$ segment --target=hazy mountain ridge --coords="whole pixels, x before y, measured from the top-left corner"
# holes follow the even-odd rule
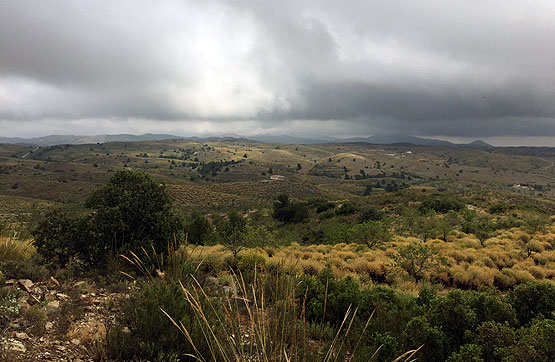
[[[17,144],[24,144],[44,147],[65,144],[88,144],[112,142],[123,142],[146,141],[173,139],[185,139],[203,142],[218,141],[233,141],[292,144],[349,143],[393,144],[402,143],[426,146],[444,146],[453,147],[460,146],[478,148],[490,148],[494,147],[481,140],[477,140],[467,144],[456,144],[448,141],[428,138],[405,135],[375,135],[367,137],[341,138],[316,138],[302,137],[287,135],[270,135],[264,134],[247,137],[236,135],[228,135],[201,137],[195,136],[189,137],[179,136],[168,134],[156,134],[149,133],[141,135],[123,134],[86,136],[72,135],[52,135],[41,137],[32,138],[10,137],[0,137],[0,143]]]
[[[114,135],[98,135],[90,136],[68,135],[50,135],[42,137],[31,138],[9,137],[0,137],[0,143],[17,144],[24,144],[44,147],[45,146],[51,146],[63,144],[87,144],[113,142],[122,142],[145,141],[171,139],[180,139],[185,137],[166,134],[145,134],[141,135],[123,134],[116,134]]]

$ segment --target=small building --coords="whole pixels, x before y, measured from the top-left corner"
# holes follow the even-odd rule
[[[283,181],[285,180],[285,176],[281,175],[271,175],[270,178],[270,180],[274,180]]]

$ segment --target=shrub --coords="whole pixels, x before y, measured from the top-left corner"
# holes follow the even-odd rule
[[[238,269],[243,272],[248,272],[253,271],[256,269],[263,269],[266,263],[266,258],[262,255],[252,252],[243,254],[238,257],[237,266]]]
[[[20,312],[20,307],[18,301],[18,299],[22,293],[18,290],[7,287],[2,287],[4,288],[0,288],[0,318],[4,319],[5,316],[11,318],[17,316]]]
[[[169,279],[158,279],[150,282],[141,282],[135,290],[126,298],[121,299],[121,313],[117,316],[116,326],[108,332],[107,340],[111,356],[115,358],[128,360],[145,359],[161,361],[174,360],[186,353],[195,353],[194,349],[172,322],[162,311],[163,310],[171,316],[174,320],[179,321],[186,325],[197,347],[203,354],[208,355],[208,350],[203,342],[204,338],[202,331],[191,307],[185,300],[179,282]],[[129,332],[124,331],[127,326]]]
[[[534,361],[551,361],[555,355],[555,321],[548,319],[538,319],[533,321],[529,327],[519,329],[517,333],[517,344],[502,349],[498,352],[503,355],[503,361],[509,362]]]
[[[441,329],[435,326],[431,326],[426,316],[416,316],[407,323],[402,335],[403,344],[406,349],[414,349],[423,346],[419,352],[419,356],[422,360],[429,361],[445,361],[445,337]]]
[[[206,217],[199,213],[192,214],[192,219],[187,226],[187,236],[188,242],[197,245],[204,245],[207,237],[212,231],[212,226],[209,221]]]
[[[33,257],[27,260],[4,260],[0,261],[0,267],[6,279],[24,279],[39,280],[47,276],[48,272],[43,265],[43,259],[40,255],[36,254]]]
[[[319,204],[318,204],[316,208],[316,212],[319,213],[321,213],[335,208],[335,204],[331,202],[323,202]]]
[[[555,310],[555,285],[550,283],[530,282],[529,283],[518,285],[508,294],[508,299],[514,308],[518,319],[521,325],[526,325],[534,318],[540,315],[542,315],[547,318],[553,318],[553,314]]]
[[[501,214],[506,213],[506,212],[511,210],[512,209],[511,205],[510,205],[506,203],[494,203],[496,204],[492,204],[489,208],[489,213],[494,214]]]
[[[460,211],[465,205],[459,200],[448,198],[426,198],[418,208],[420,213],[424,215],[431,211],[445,214],[446,213],[452,210],[456,211]]]
[[[388,362],[394,360],[399,354],[399,344],[396,338],[393,334],[388,332],[378,333],[374,336],[373,347],[372,349],[376,350],[379,348],[378,355],[377,353],[376,361],[384,362]]]
[[[551,223],[549,217],[545,215],[541,214],[530,214],[525,217],[524,222],[524,228],[528,233],[533,234],[540,232],[544,232],[547,226]]]
[[[299,223],[307,219],[309,215],[307,206],[303,203],[299,202],[294,202],[290,201],[288,195],[283,194],[279,195],[276,201],[273,206],[273,218],[284,223]]]
[[[482,352],[482,348],[475,344],[466,344],[461,346],[458,352],[453,352],[446,362],[484,362],[484,360],[481,356]]]
[[[94,211],[92,217],[94,222],[92,226],[96,236],[95,240],[101,243],[100,248],[106,248],[110,251],[122,254],[129,250],[136,252],[140,251],[141,247],[149,247],[152,243],[158,252],[166,252],[168,245],[175,237],[182,237],[183,227],[172,209],[170,198],[165,186],[154,180],[150,175],[143,171],[137,171],[123,170],[113,175],[109,182],[96,189],[86,200],[86,206]]]
[[[430,322],[442,329],[446,337],[446,351],[454,351],[459,346],[463,344],[466,330],[473,330],[477,325],[478,319],[475,311],[471,306],[472,294],[458,289],[454,289],[448,293],[445,297],[437,299],[430,312]]]
[[[516,313],[511,304],[496,291],[492,289],[488,289],[487,291],[474,293],[470,304],[476,314],[478,322],[484,322],[488,321],[500,323],[506,323],[510,326],[516,326],[517,322]]]
[[[172,209],[169,196],[164,186],[155,181],[151,176],[142,171],[132,171],[126,170],[117,172],[108,183],[95,190],[87,199],[86,206],[92,209],[93,213],[80,217],[74,217],[67,212],[56,210],[47,213],[34,230],[35,242],[39,252],[53,262],[63,266],[73,258],[77,258],[91,265],[101,266],[105,264],[109,255],[122,254],[131,251],[138,253],[142,248],[149,249],[152,244],[159,253],[166,253],[170,242],[176,238],[181,241],[183,226]]]
[[[406,246],[402,247],[394,257],[397,266],[404,270],[418,282],[426,277],[427,273],[432,270],[438,268],[445,263],[445,260],[439,256],[439,250],[435,247],[426,245],[419,242],[414,242]]]
[[[301,279],[302,283],[299,289],[303,294],[306,289],[306,315],[309,320],[321,322],[329,322],[338,325],[342,322],[345,314],[345,308],[352,304],[354,305],[358,304],[359,298],[359,284],[353,279],[348,277],[342,280],[336,280],[333,276],[331,269],[327,268],[315,277],[305,277]]]
[[[513,345],[515,341],[516,337],[514,330],[506,324],[502,324],[497,322],[484,322],[481,326],[477,328],[474,339],[476,343],[482,347],[482,355],[485,361],[500,362],[502,361],[502,350]]]
[[[351,202],[346,202],[342,204],[335,210],[336,215],[341,216],[353,214],[356,210],[356,206]]]
[[[363,223],[355,225],[351,230],[351,236],[355,242],[361,243],[366,245],[370,248],[381,245],[391,240],[392,234],[387,224],[381,221],[367,221]]]
[[[360,216],[360,222],[364,222],[372,220],[373,221],[379,221],[383,219],[384,215],[382,211],[372,206],[369,206],[363,210]]]
[[[45,333],[46,331],[45,325],[47,321],[46,313],[44,309],[38,306],[32,306],[22,310],[22,316],[24,320],[26,328],[30,333],[34,335],[39,336]]]
[[[40,254],[42,255],[52,263],[61,266],[65,266],[72,258],[77,256],[85,260],[90,254],[88,241],[89,239],[89,217],[77,218],[70,215],[70,213],[58,209],[54,209],[46,213],[38,223],[33,233],[35,237],[35,244]]]

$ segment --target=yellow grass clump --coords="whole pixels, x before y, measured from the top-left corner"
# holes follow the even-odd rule
[[[9,237],[0,237],[0,260],[9,260],[24,261],[28,260],[36,253],[36,249],[34,245],[32,240],[19,240]]]
[[[447,288],[455,286],[477,289],[482,286],[498,287],[502,289],[508,289],[519,283],[535,280],[542,281],[555,281],[555,249],[551,244],[555,237],[554,233],[539,233],[531,235],[517,228],[501,231],[482,246],[474,236],[458,232],[453,233],[452,241],[430,240],[425,244],[438,249],[439,255],[446,263],[439,268],[434,268],[426,272],[426,278]],[[369,249],[366,245],[341,243],[334,245],[301,245],[295,242],[288,246],[265,248],[253,248],[242,251],[239,256],[253,252],[262,255],[266,261],[266,267],[277,266],[288,272],[315,275],[321,272],[324,268],[329,267],[336,278],[350,276],[363,283],[384,283],[403,286],[402,290],[412,290],[418,287],[405,271],[397,266],[395,259],[400,249],[414,242],[421,244],[422,240],[412,237],[395,236],[392,241],[379,248]],[[225,272],[229,271],[232,255],[221,246],[203,246],[194,248],[190,247],[195,257],[215,270]]]

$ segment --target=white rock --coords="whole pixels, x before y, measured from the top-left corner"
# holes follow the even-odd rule
[[[7,340],[2,340],[3,344],[7,347],[8,350],[19,352],[26,352],[26,348],[24,344],[21,342],[14,339],[5,339]]]
[[[31,293],[32,290],[30,289],[32,288],[34,284],[31,280],[27,279],[20,279],[19,282],[25,289],[28,293]]]
[[[26,334],[28,333],[22,332],[16,332],[15,335],[16,338],[24,340],[29,338],[30,337]]]
[[[47,312],[50,313],[54,312],[58,310],[60,306],[60,302],[56,300],[53,300],[48,303],[46,307]]]

